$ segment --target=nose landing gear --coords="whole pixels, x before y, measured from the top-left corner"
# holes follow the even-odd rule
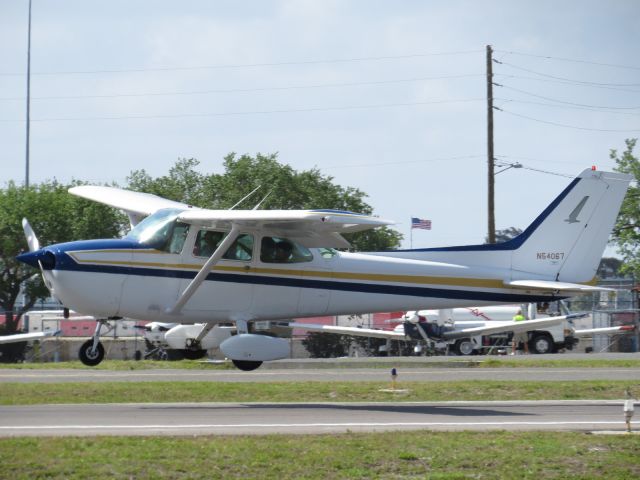
[[[84,365],[91,366],[97,366],[104,358],[105,353],[103,345],[100,343],[99,339],[102,326],[107,325],[106,320],[98,320],[93,337],[81,345],[79,352],[79,359]]]
[[[94,340],[90,339],[85,342],[80,348],[79,353],[79,357],[81,361],[84,365],[91,366],[96,366],[103,360],[105,353],[103,345],[99,341],[94,348]]]

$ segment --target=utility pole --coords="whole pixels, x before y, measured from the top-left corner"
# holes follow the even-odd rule
[[[25,187],[29,188],[29,164],[30,142],[30,60],[31,38],[31,0],[29,0],[28,21],[28,40],[27,63],[27,83],[26,96],[27,100],[26,107],[26,158],[25,181]]]
[[[493,51],[491,45],[486,45],[486,52],[487,88],[487,151],[488,173],[488,243],[492,244],[496,243],[495,232],[495,216],[494,193],[494,183],[495,179],[494,170],[494,155],[493,132],[493,80],[492,65],[493,61],[492,56]]]

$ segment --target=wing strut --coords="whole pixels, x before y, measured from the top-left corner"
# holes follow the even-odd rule
[[[221,258],[223,255],[238,237],[240,229],[239,225],[234,223],[230,232],[224,239],[211,256],[205,263],[198,273],[185,289],[173,307],[167,309],[167,313],[171,315],[178,315],[181,311],[183,307],[193,295],[206,278],[210,271]]]

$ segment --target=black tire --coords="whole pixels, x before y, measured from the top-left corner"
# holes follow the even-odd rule
[[[184,354],[184,350],[168,349],[161,349],[161,353],[160,351],[158,360],[177,361],[182,360],[185,358]]]
[[[191,360],[197,360],[205,357],[208,351],[204,350],[192,350],[186,349],[182,351],[184,359],[185,358]]]
[[[555,347],[553,340],[548,334],[542,333],[534,333],[529,343],[530,351],[536,354],[541,354],[554,353]]]
[[[258,368],[262,365],[263,361],[248,361],[236,360],[232,360],[232,363],[239,369],[245,371],[252,371]]]
[[[79,351],[79,358],[84,365],[89,366],[95,366],[99,364],[103,360],[105,353],[104,348],[99,341],[97,345],[96,351],[92,353],[91,350],[93,346],[93,338],[83,343]]]
[[[466,338],[464,339],[460,339],[455,342],[454,349],[455,353],[461,356],[468,356],[473,354],[475,349],[473,343],[470,339]]]

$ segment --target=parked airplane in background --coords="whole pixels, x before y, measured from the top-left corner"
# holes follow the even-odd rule
[[[484,345],[483,339],[492,334],[528,333],[529,341],[529,350],[535,353],[552,353],[560,349],[571,349],[578,341],[578,337],[586,337],[596,334],[625,334],[634,332],[634,325],[628,325],[587,329],[574,327],[572,320],[589,314],[574,314],[552,320],[553,315],[546,312],[537,312],[535,304],[522,305],[478,306],[449,309],[410,311],[396,321],[400,324],[392,330],[385,330],[354,327],[298,323],[294,322],[289,326],[310,331],[405,341],[430,341],[442,343],[442,351],[450,350],[459,355],[469,355],[482,352]],[[520,311],[527,315],[528,320],[515,322],[511,319]],[[500,341],[510,340],[509,336],[501,335]]]
[[[198,341],[196,340],[206,324],[181,325],[183,324],[157,322],[151,322],[137,328],[142,329],[147,346],[147,352],[144,358],[154,358],[164,360],[179,360],[184,358],[194,360],[204,358],[210,349],[219,348],[221,344],[235,333],[235,327],[229,326],[217,325]]]
[[[238,334],[221,342],[220,349],[239,369],[255,369],[263,362],[289,356],[289,343],[284,339],[252,333],[252,323],[260,320],[391,311],[404,309],[447,308],[504,303],[548,302],[596,289],[590,286],[631,177],[623,174],[585,170],[552,202],[522,234],[506,243],[369,253],[351,253],[334,250],[350,246],[341,235],[391,224],[379,218],[338,210],[204,210],[148,194],[107,187],[81,186],[70,189],[72,194],[120,208],[128,214],[133,228],[123,239],[78,241],[41,247],[27,220],[22,221],[30,250],[17,258],[41,270],[46,284],[63,305],[100,319],[128,318],[181,323],[205,323],[195,340],[196,346],[217,324],[234,322]],[[98,321],[94,336],[79,351],[83,363],[96,366],[102,359],[105,351],[99,340],[103,320]],[[434,328],[419,331],[435,338],[452,335]],[[564,316],[531,321],[549,324],[569,318]],[[493,331],[494,327],[486,327],[477,333]]]

